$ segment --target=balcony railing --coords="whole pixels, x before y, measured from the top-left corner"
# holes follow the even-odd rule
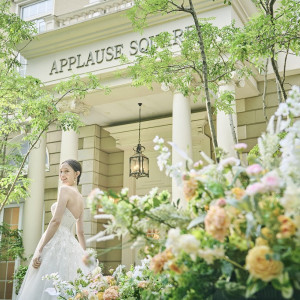
[[[94,1],[90,4],[79,10],[78,10],[58,16],[49,15],[43,18],[45,22],[45,31],[56,29],[68,26],[88,20],[101,16],[110,14],[131,8],[134,2],[133,0],[101,0],[97,1]]]

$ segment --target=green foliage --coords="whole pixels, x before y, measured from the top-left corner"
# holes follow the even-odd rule
[[[14,274],[13,279],[14,277],[15,287],[15,291],[17,295],[20,289],[25,276],[28,269],[28,266],[20,266]]]
[[[196,102],[199,99],[205,100],[203,96],[204,86],[203,62],[199,45],[197,29],[193,26],[184,32],[182,41],[178,47],[170,46],[174,43],[172,34],[164,32],[152,39],[152,46],[142,55],[137,56],[134,65],[129,67],[134,86],[144,85],[151,88],[154,82],[162,83],[169,85],[183,93],[186,96],[192,96]],[[229,92],[223,93],[219,98],[217,95],[220,80],[229,81],[232,72],[237,71],[239,77],[249,74],[249,70],[241,65],[237,65],[236,60],[231,60],[228,54],[231,42],[233,38],[239,30],[233,24],[220,28],[204,20],[200,23],[203,36],[204,46],[207,53],[207,75],[210,92],[215,100],[215,105],[216,109],[225,111],[228,113],[232,112],[231,104],[234,96]]]
[[[33,24],[24,21],[14,14],[9,12],[10,1],[1,1],[0,6],[1,48],[0,63],[0,80],[1,84],[0,91],[0,212],[4,205],[13,202],[18,202],[28,196],[29,181],[26,177],[26,166],[29,154],[33,148],[38,147],[38,142],[48,129],[51,124],[56,124],[58,129],[65,130],[77,130],[82,125],[79,115],[68,111],[61,110],[59,106],[68,96],[67,103],[72,101],[76,106],[76,101],[82,100],[91,89],[104,89],[105,93],[109,92],[108,88],[101,86],[96,76],[90,75],[83,79],[75,75],[68,80],[60,83],[52,90],[45,88],[40,80],[31,76],[22,77],[17,73],[18,61],[18,47],[23,47],[32,39],[35,32]]]
[[[260,12],[260,13],[250,19],[236,36],[232,43],[230,50],[230,54],[238,60],[242,62],[249,62],[259,69],[261,73],[265,72],[265,60],[270,57],[274,64],[272,64],[274,72],[278,71],[277,62],[279,53],[299,55],[300,51],[299,35],[300,29],[299,17],[300,5],[300,1],[290,0],[281,0],[276,10],[275,7],[275,3],[280,1],[263,1],[253,0]],[[281,89],[285,89],[283,84],[285,80],[285,70],[281,75],[276,76],[281,84]]]
[[[0,236],[1,240],[0,247],[0,261],[12,261],[18,258],[24,259],[23,258],[24,251],[23,244],[21,235],[21,231],[17,229],[11,229],[9,225],[8,225],[4,223],[0,226]]]

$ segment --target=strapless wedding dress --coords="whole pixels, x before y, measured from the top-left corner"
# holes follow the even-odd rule
[[[77,220],[75,218],[70,211],[66,208],[59,227],[55,234],[43,249],[41,258],[42,262],[40,267],[36,269],[32,267],[32,261],[30,264],[17,298],[17,300],[52,300],[58,297],[50,295],[44,290],[53,286],[51,280],[42,280],[42,277],[47,274],[56,273],[56,272],[60,275],[62,279],[67,281],[74,280],[77,275],[77,269],[80,268],[84,273],[88,273],[90,270],[83,262],[82,258],[84,254],[84,251],[79,243],[74,236],[72,232],[73,227]],[[43,240],[45,233],[44,233],[37,247],[33,258],[35,256]],[[51,207],[51,213],[54,214],[57,203],[56,201]]]

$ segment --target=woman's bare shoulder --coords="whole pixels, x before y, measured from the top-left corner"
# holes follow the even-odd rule
[[[65,193],[74,195],[78,195],[79,193],[79,192],[75,190],[75,189],[71,187],[66,185],[62,185],[60,188],[59,192],[61,193]]]

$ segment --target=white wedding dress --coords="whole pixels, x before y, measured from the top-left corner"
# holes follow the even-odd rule
[[[86,275],[90,270],[83,262],[82,258],[84,254],[84,251],[81,246],[72,233],[72,229],[77,220],[75,218],[70,211],[66,208],[59,227],[55,234],[43,249],[41,259],[42,263],[38,269],[32,268],[32,261],[31,261],[27,272],[17,298],[17,300],[51,300],[58,298],[50,295],[44,290],[50,287],[53,287],[52,280],[42,280],[42,277],[47,274],[56,273],[56,272],[60,275],[62,279],[67,281],[74,280],[77,275],[77,269],[80,268]],[[52,216],[54,214],[57,203],[56,201],[51,207]],[[45,233],[44,233],[37,247],[33,258],[35,256],[44,237]]]

